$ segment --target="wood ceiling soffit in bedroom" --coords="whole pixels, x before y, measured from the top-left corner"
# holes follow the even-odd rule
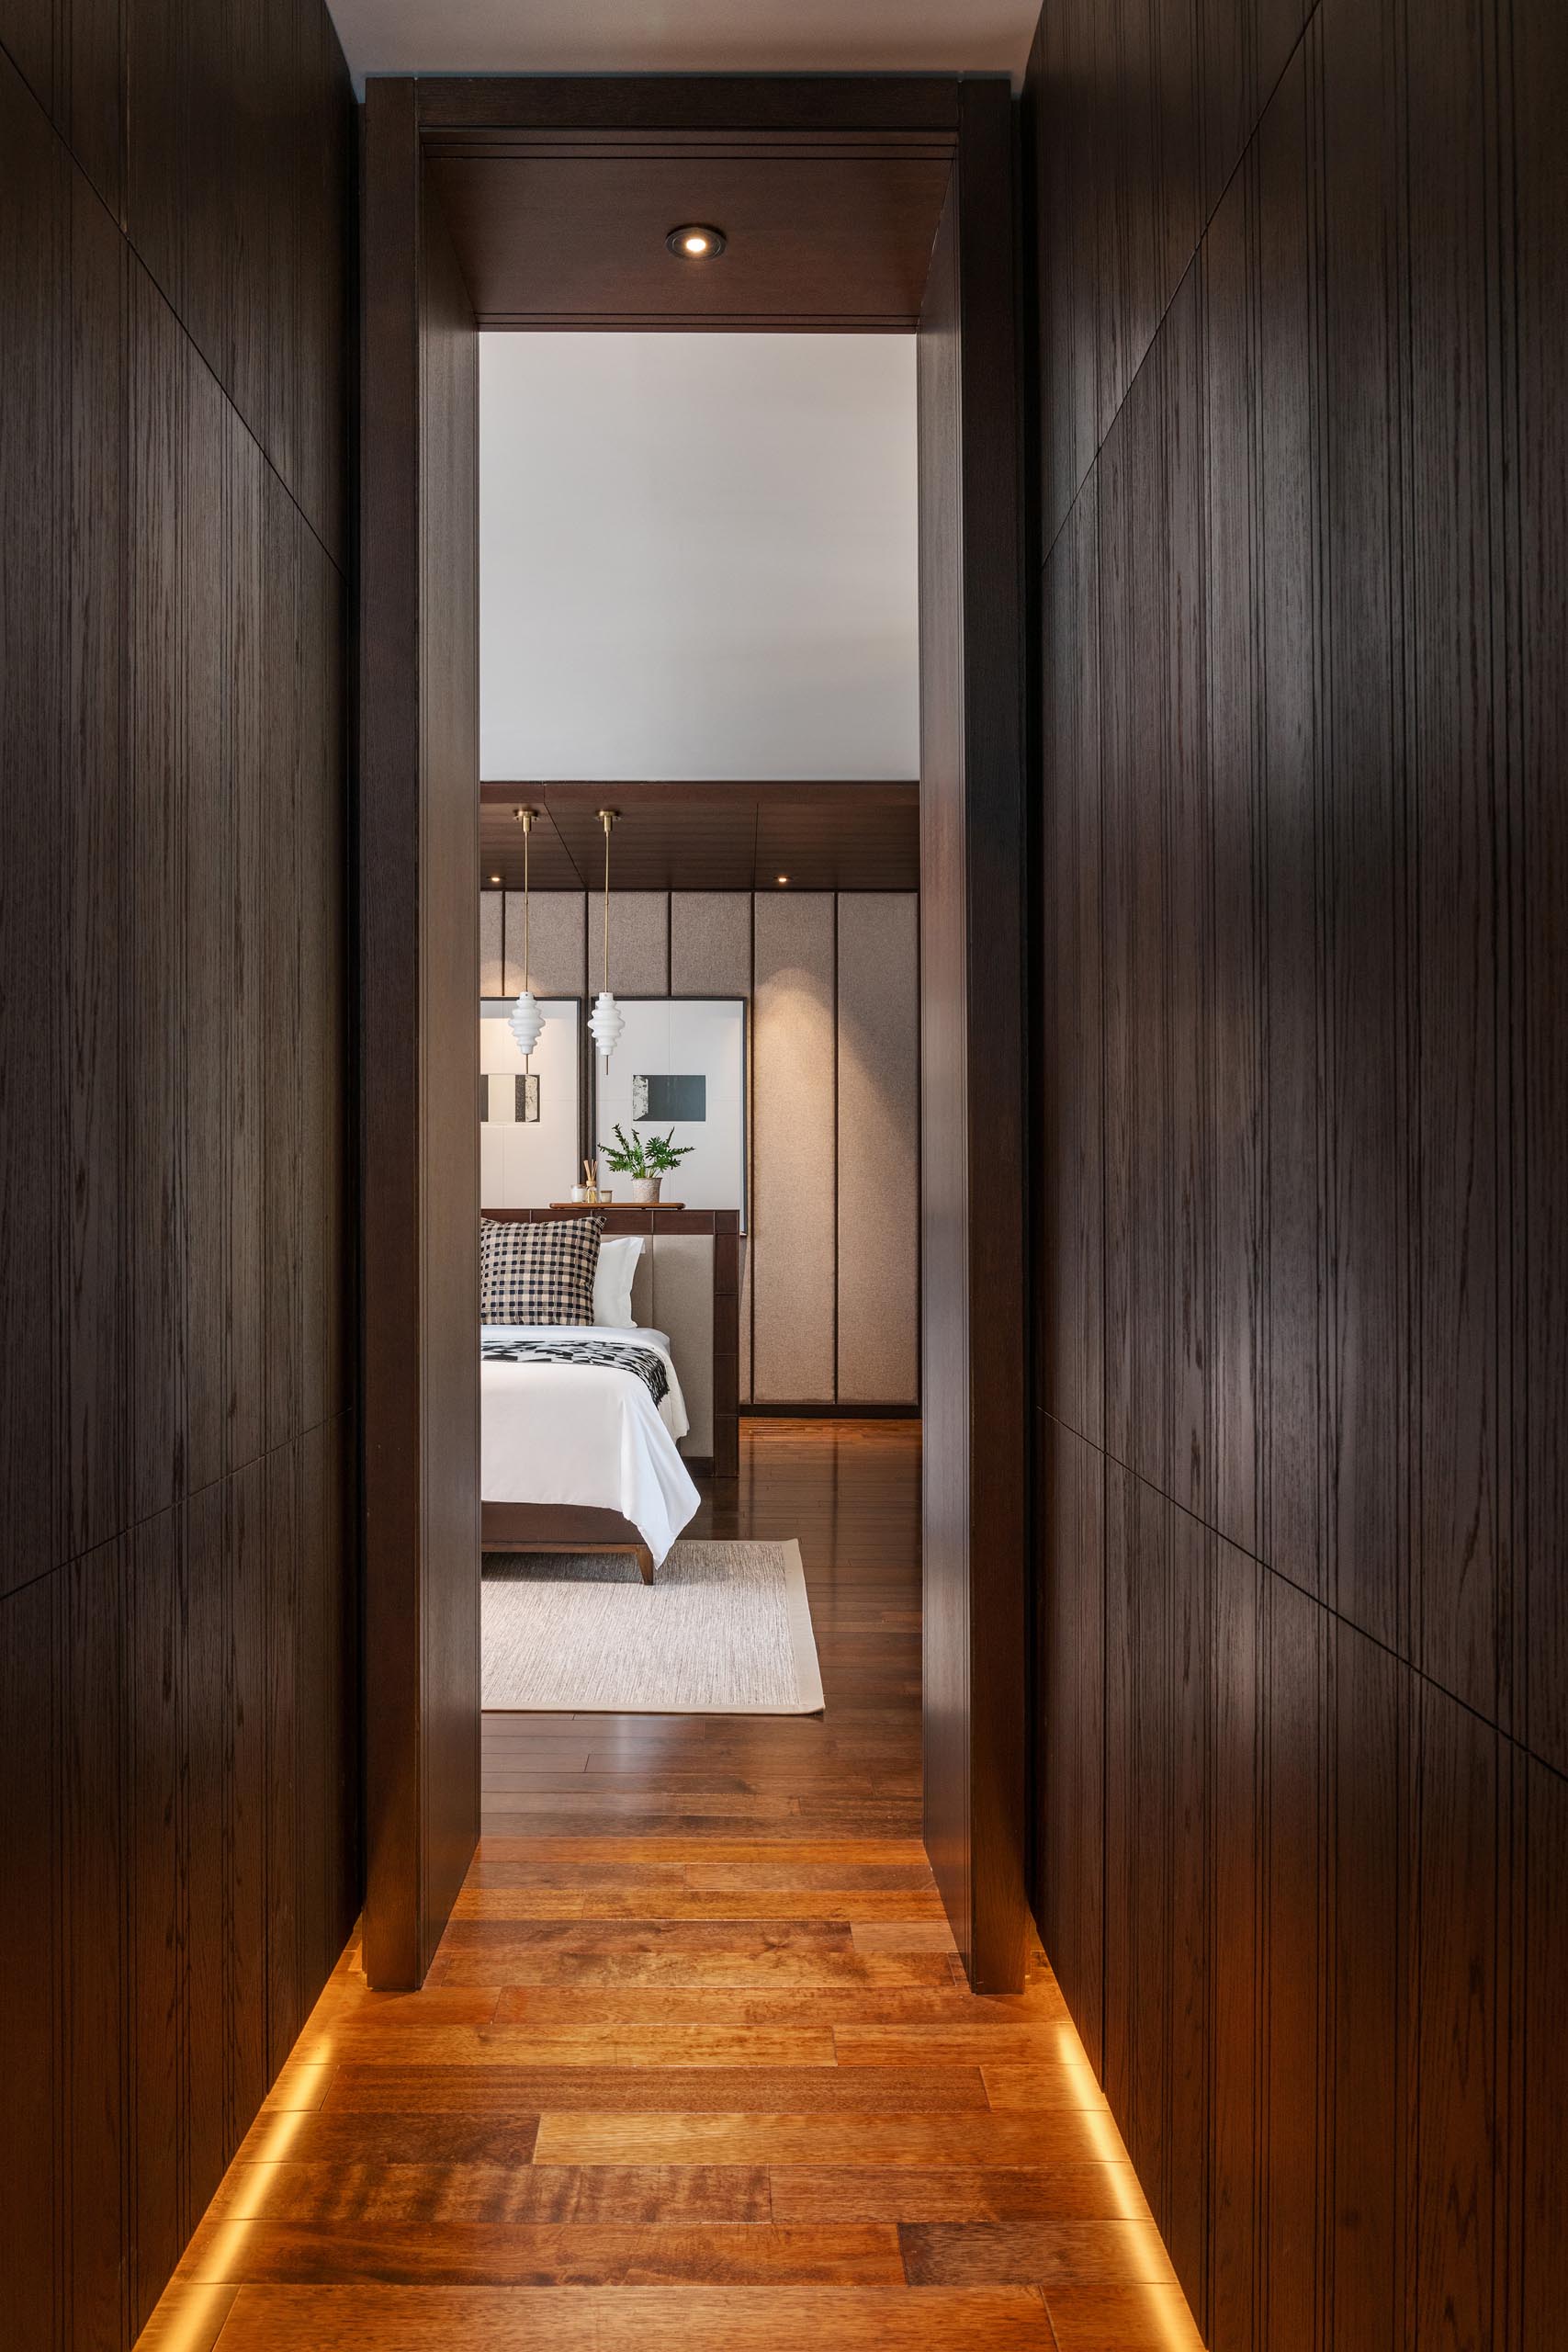
[[[742,890],[776,888],[782,873],[795,890],[915,890],[919,887],[919,786],[915,782],[820,781],[794,783],[485,783],[481,788],[480,839],[484,887],[499,873],[507,889],[523,887],[522,837],[512,812],[525,804],[543,812],[531,838],[530,879],[538,889],[597,889],[603,878],[603,834],[596,811],[608,805],[621,812],[615,831],[612,877],[615,889]]]
[[[795,132],[558,134],[478,130],[425,133],[426,157],[481,329],[913,331],[952,164],[953,138],[942,130]],[[711,262],[684,264],[665,248],[669,231],[689,220],[718,225],[729,239],[728,252]]]

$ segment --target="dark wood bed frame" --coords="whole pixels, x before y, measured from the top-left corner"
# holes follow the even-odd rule
[[[484,1209],[481,1215],[497,1221],[551,1222],[573,1216],[601,1214],[606,1236],[711,1235],[714,1242],[713,1317],[713,1456],[687,1458],[691,1469],[711,1469],[716,1487],[736,1481],[739,1464],[739,1212],[618,1206],[598,1209],[586,1206],[557,1209]],[[481,1501],[481,1542],[484,1551],[631,1553],[646,1584],[653,1581],[653,1560],[634,1526],[616,1511],[589,1507]]]

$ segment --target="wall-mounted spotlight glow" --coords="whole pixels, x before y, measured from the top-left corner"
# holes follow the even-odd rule
[[[787,886],[789,881],[789,877],[787,874],[779,874],[776,877],[776,881],[779,886]]]
[[[693,260],[716,258],[726,251],[727,238],[722,231],[708,224],[685,224],[671,230],[666,240],[668,249],[679,258]]]

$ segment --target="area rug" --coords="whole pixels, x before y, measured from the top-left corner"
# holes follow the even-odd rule
[[[570,1712],[809,1714],[822,1711],[823,1692],[798,1544],[706,1541],[678,1542],[649,1586],[643,1585],[633,1559],[623,1555],[484,1555],[481,1591],[482,1703],[485,1709]]]

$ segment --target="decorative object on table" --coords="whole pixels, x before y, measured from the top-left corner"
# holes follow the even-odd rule
[[[673,1145],[673,1129],[662,1136],[656,1135],[645,1139],[637,1134],[629,1138],[618,1122],[614,1125],[615,1147],[601,1143],[600,1149],[612,1172],[632,1176],[632,1201],[640,1204],[653,1204],[660,1200],[662,1175],[677,1168],[695,1147]]]
[[[509,1016],[509,1027],[526,1065],[544,1026],[544,1016],[530,989],[531,956],[529,852],[530,836],[536,812],[530,807],[519,807],[513,813],[524,837],[524,900],[525,932],[521,989]],[[502,909],[503,990],[505,954],[505,897],[503,893]]]
[[[603,924],[604,964],[604,984],[588,1023],[606,1066],[626,1025],[610,988],[610,836],[619,812],[606,808],[596,811],[604,830],[604,920]]]
[[[572,1186],[570,1195],[570,1204],[586,1204],[588,1197],[588,1189],[586,1184],[581,1183]]]
[[[585,1182],[582,1187],[573,1189],[581,1192],[583,1201],[590,1205],[609,1205],[614,1198],[611,1190],[599,1184],[595,1165],[592,1160],[585,1157],[583,1163]]]

